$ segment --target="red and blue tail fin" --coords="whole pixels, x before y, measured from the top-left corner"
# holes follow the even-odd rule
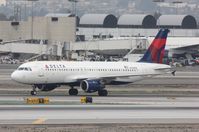
[[[162,63],[164,55],[166,43],[167,38],[169,31],[169,29],[160,29],[160,30],[153,41],[148,49],[144,55],[143,58],[140,59],[139,62],[157,63]]]

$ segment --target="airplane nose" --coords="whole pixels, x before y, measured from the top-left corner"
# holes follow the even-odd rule
[[[15,81],[19,82],[21,78],[19,74],[15,71],[15,73],[14,71],[11,75],[11,79]]]
[[[14,80],[15,80],[16,76],[16,72],[13,72],[11,75],[11,79]]]

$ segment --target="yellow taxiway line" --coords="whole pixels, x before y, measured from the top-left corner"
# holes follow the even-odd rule
[[[43,118],[40,118],[32,122],[32,124],[42,124],[47,120]]]

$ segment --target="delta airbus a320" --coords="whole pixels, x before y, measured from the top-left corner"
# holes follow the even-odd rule
[[[37,61],[25,63],[19,66],[17,70],[12,73],[11,78],[17,82],[25,84],[32,85],[34,89],[31,91],[31,95],[36,95],[38,91],[50,91],[62,85],[68,85],[72,88],[69,89],[69,95],[78,95],[78,90],[74,87],[78,86],[87,93],[99,92],[98,93],[99,96],[106,96],[109,94],[105,88],[106,85],[118,85],[132,83],[146,78],[171,72],[172,68],[168,65],[162,64],[166,42],[167,37],[169,30],[167,29],[161,29],[148,49],[141,60],[137,62],[89,62],[85,61],[81,62],[59,61]]]

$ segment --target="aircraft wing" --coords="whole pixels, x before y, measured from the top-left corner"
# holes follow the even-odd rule
[[[116,78],[125,77],[140,76],[149,76],[149,74],[143,75],[145,74],[140,75],[136,74],[138,75],[132,74],[128,74],[124,75],[116,75],[118,76],[113,75],[101,76],[97,76],[83,77],[84,76],[79,77],[81,76],[73,78],[74,81],[76,82],[80,82],[84,80],[101,80],[105,82],[106,82],[116,79]]]
[[[175,71],[173,68],[158,68],[154,70],[158,72],[163,72],[170,73],[171,71],[171,73]]]
[[[173,48],[175,50],[189,50],[196,51],[197,50],[198,52],[199,48],[199,44],[193,44],[195,45],[182,46],[183,47]]]
[[[172,68],[158,68],[154,70],[157,70],[155,71],[164,72],[171,73],[174,77],[175,75],[176,70]]]
[[[168,69],[168,71],[172,69],[173,68],[158,68],[154,70],[159,71],[167,71]]]

